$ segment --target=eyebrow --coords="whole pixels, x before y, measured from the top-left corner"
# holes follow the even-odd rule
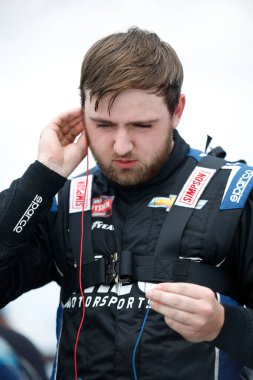
[[[147,120],[138,120],[132,121],[126,124],[126,125],[141,124],[151,124],[155,123],[160,120],[158,119],[151,119]],[[116,125],[116,123],[112,122],[112,121],[97,117],[89,117],[91,121],[92,120],[94,122],[106,123],[107,124]]]

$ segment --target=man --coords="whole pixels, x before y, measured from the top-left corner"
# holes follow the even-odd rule
[[[185,107],[185,96],[181,94],[183,70],[175,51],[155,34],[134,27],[125,33],[117,33],[104,38],[93,45],[83,60],[80,84],[82,108],[65,113],[53,120],[42,132],[39,147],[38,160],[29,167],[25,174],[1,194],[1,225],[0,284],[2,305],[31,289],[56,280],[61,286],[61,301],[58,313],[58,345],[52,379],[119,380],[139,379],[146,380],[241,379],[242,366],[253,367],[251,349],[253,342],[253,285],[252,168],[238,163],[233,165],[215,157],[211,157],[189,147],[176,130]],[[86,155],[88,144],[98,164],[89,174],[65,181]]]

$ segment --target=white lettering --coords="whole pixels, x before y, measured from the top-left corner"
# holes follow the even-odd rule
[[[98,306],[100,301],[101,301],[101,297],[100,296],[96,296],[94,301],[92,307],[97,307]]]
[[[100,302],[99,306],[105,306],[107,301],[109,297],[110,296],[104,296],[101,303]]]
[[[100,221],[97,221],[93,222],[91,229],[93,230],[94,229],[102,229],[109,230],[113,231],[114,230],[114,226],[112,225],[104,224],[104,223]]]
[[[108,307],[112,305],[110,304],[116,304],[118,300],[118,298],[114,296],[112,296],[108,303]]]
[[[132,308],[133,307],[133,303],[135,299],[133,298],[135,297],[130,297],[129,296],[128,301],[126,308]]]
[[[76,303],[77,297],[74,297],[72,298],[71,307],[74,308]]]
[[[138,308],[141,308],[142,305],[145,300],[145,298],[143,297],[139,297],[139,301]]]
[[[145,295],[136,297],[132,296],[131,294],[134,284],[124,285],[122,283],[118,283],[113,285],[109,286],[102,285],[98,287],[92,287],[84,289],[84,293],[89,293],[88,298],[84,298],[85,302],[85,307],[88,308],[115,307],[117,310],[138,308],[138,309],[150,307],[149,302],[145,297]],[[77,296],[74,292],[63,306],[67,309],[82,308],[82,302],[83,300],[81,295]],[[145,293],[145,289],[146,290],[155,286],[155,283],[139,282],[136,284],[141,292]]]
[[[85,305],[87,306],[85,307],[89,307],[92,300],[92,297],[90,296],[89,295],[86,299]]]
[[[123,298],[121,298],[118,303],[117,306],[117,308],[118,310],[123,308],[123,307],[125,303],[125,299]]]
[[[239,203],[242,196],[248,184],[252,178],[253,176],[253,171],[251,170],[246,170],[245,172],[240,178],[236,184],[236,187],[234,188],[230,197],[230,201],[234,203]]]
[[[34,214],[34,213],[38,208],[42,202],[43,198],[41,196],[37,195],[35,197],[22,216],[14,228],[13,231],[17,233],[21,233],[23,229],[26,225],[30,219]]]

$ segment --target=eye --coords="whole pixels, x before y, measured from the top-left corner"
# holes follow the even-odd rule
[[[138,124],[134,124],[134,126],[141,128],[151,128],[152,126],[152,124],[148,124],[136,123]]]
[[[112,124],[108,123],[98,123],[96,124],[97,128],[107,128],[112,126]]]

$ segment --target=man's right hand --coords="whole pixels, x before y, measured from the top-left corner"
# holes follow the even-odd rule
[[[84,129],[83,110],[79,108],[60,114],[47,125],[42,131],[40,139],[38,156],[38,160],[52,170],[56,172],[64,177],[68,177],[72,172],[85,157],[87,144]]]

